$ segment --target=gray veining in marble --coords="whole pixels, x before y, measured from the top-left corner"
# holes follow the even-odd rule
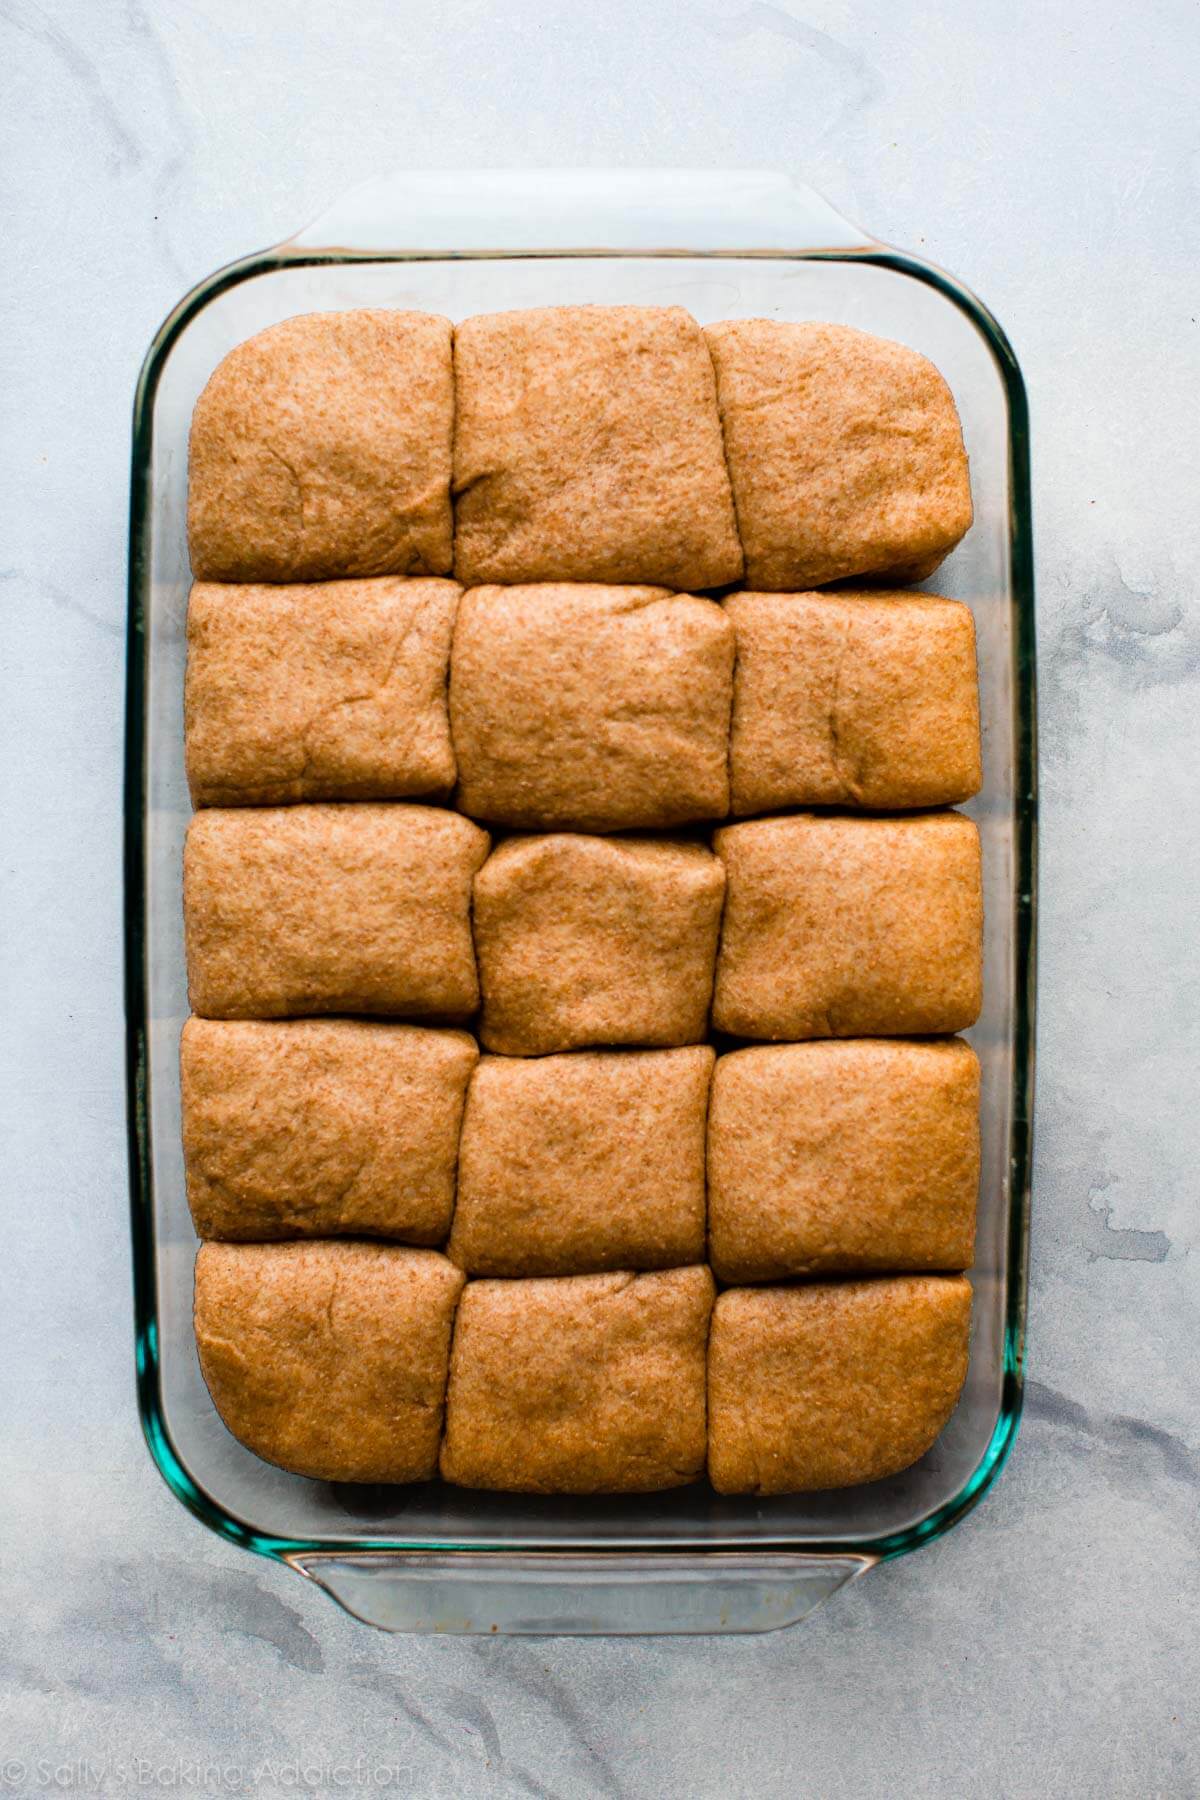
[[[215,1764],[265,1794],[297,1785],[290,1764],[392,1771],[385,1790],[426,1796],[1189,1795],[1200,1793],[1200,1264],[1197,1236],[1200,667],[1200,323],[1200,16],[1191,0],[1051,6],[1029,0],[684,0],[356,0],[0,0],[0,169],[5,227],[0,508],[3,1069],[0,1075],[4,1236],[0,1792],[160,1790],[178,1761]],[[793,1632],[754,1640],[523,1642],[389,1639],[358,1626],[295,1576],[208,1536],[167,1493],[142,1450],[132,1396],[121,1048],[119,819],[128,419],[135,374],[151,333],[182,291],[216,265],[292,231],[348,185],[386,167],[503,164],[787,166],[876,233],[952,267],[994,306],[1023,358],[1034,410],[1043,745],[1042,1020],[1028,1412],[1011,1466],[987,1503],[935,1547],[877,1571]]]

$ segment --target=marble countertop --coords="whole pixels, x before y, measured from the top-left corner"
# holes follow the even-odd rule
[[[0,114],[7,247],[0,342],[3,639],[0,1170],[7,1225],[0,1381],[7,1440],[1,1507],[0,1791],[165,1789],[192,1786],[274,1792],[340,1763],[378,1791],[441,1795],[1183,1795],[1200,1791],[1200,1427],[1197,1166],[1200,628],[1197,397],[1200,363],[1200,133],[1193,90],[1200,31],[1188,0],[1066,8],[995,0],[634,2],[587,9],[532,0],[361,0],[352,8],[294,0],[8,0],[0,12],[6,103]],[[133,1402],[122,1068],[120,789],[129,406],[149,336],[179,295],[213,267],[293,231],[353,182],[392,166],[769,165],[800,173],[853,219],[955,270],[996,310],[1021,356],[1033,401],[1043,784],[1040,1065],[1027,1414],[1010,1467],[984,1505],[934,1547],[876,1571],[791,1632],[753,1639],[488,1641],[388,1638],[357,1625],[294,1575],[207,1535],[166,1491],[143,1450]]]

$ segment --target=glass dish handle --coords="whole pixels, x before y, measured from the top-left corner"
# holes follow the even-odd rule
[[[399,171],[373,178],[350,190],[280,248],[284,254],[477,253],[591,251],[772,252],[869,249],[874,242],[809,187],[778,171],[716,171],[624,168],[604,170]]]
[[[631,1635],[765,1632],[796,1623],[841,1587],[872,1567],[877,1559],[868,1556],[770,1553],[631,1554],[450,1552],[446,1553],[380,1551],[360,1553],[295,1553],[284,1558],[359,1620],[391,1632],[484,1635]]]

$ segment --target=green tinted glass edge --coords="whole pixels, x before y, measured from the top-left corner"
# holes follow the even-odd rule
[[[931,285],[968,317],[987,345],[1004,383],[1009,422],[1010,542],[1014,655],[1014,740],[1016,749],[1014,1093],[1009,1162],[1009,1216],[1004,1368],[1000,1410],[987,1450],[959,1493],[913,1527],[877,1539],[814,1543],[799,1539],[754,1544],[754,1551],[892,1559],[935,1541],[980,1502],[1004,1466],[1019,1429],[1023,1395],[1035,1056],[1037,821],[1036,652],[1028,402],[1020,366],[999,322],[968,289],[937,267],[892,249],[854,251],[496,252],[512,260],[561,260],[578,257],[650,257],[867,263]],[[154,399],[163,366],[177,338],[200,310],[226,289],[279,268],[363,262],[477,260],[489,254],[292,252],[277,248],[232,263],[196,286],[173,309],[152,341],[139,376],[133,408],[127,627],[124,793],[124,920],[127,1110],[137,1397],[142,1428],[152,1460],[172,1492],[211,1531],[253,1552],[277,1559],[318,1552],[353,1554],[467,1549],[453,1542],[279,1538],[257,1532],[230,1513],[194,1481],[174,1447],[163,1414],[158,1349],[158,1308],[147,1086],[145,925],[146,683],[149,501]],[[697,1558],[746,1546],[716,1538],[703,1544],[654,1545],[655,1553]],[[618,1556],[625,1548],[597,1542],[569,1549]],[[512,1553],[512,1546],[471,1544],[472,1552]]]

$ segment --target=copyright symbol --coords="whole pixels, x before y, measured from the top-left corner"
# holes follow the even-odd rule
[[[10,1758],[5,1760],[0,1766],[0,1778],[5,1786],[16,1787],[23,1784],[27,1773],[26,1766],[22,1761]]]

